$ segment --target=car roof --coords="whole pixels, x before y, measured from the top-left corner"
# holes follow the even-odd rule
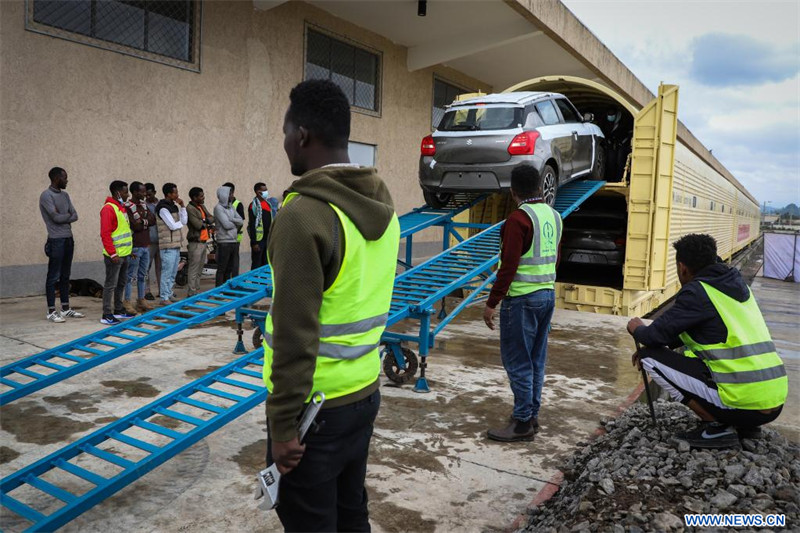
[[[450,107],[471,106],[479,103],[488,104],[506,104],[523,105],[542,98],[556,96],[563,97],[560,93],[543,92],[521,91],[520,92],[500,93],[484,95],[453,103]]]

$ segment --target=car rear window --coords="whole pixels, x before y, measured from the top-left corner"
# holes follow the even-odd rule
[[[448,110],[445,114],[437,130],[444,131],[478,131],[511,129],[521,127],[524,121],[524,110],[520,107],[489,107],[478,106],[474,107],[465,107]]]

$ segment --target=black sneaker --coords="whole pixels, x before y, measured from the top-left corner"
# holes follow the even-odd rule
[[[106,325],[116,325],[122,323],[118,319],[113,316],[115,315],[103,315],[101,319],[100,318],[100,323]]]
[[[753,440],[758,440],[762,438],[763,434],[761,427],[757,426],[751,426],[747,427],[741,426],[736,426],[735,428],[740,440],[748,439]]]
[[[696,429],[678,437],[687,442],[691,448],[710,449],[736,448],[740,446],[738,435],[733,427],[715,422],[704,422]]]
[[[135,312],[132,314],[126,311],[120,311],[118,312],[114,312],[114,313],[113,317],[118,320],[127,320],[132,318],[136,316]]]

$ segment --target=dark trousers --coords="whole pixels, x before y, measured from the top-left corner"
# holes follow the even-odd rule
[[[119,314],[124,311],[123,302],[124,291],[127,280],[128,257],[121,257],[117,263],[113,263],[110,258],[104,255],[105,273],[105,281],[103,291],[103,315]]]
[[[70,237],[68,238],[48,238],[45,249],[46,254],[49,258],[48,265],[48,270],[46,280],[46,297],[48,308],[55,308],[55,288],[58,283],[60,294],[60,299],[62,307],[69,308],[69,297],[71,266],[74,252],[74,239]]]
[[[380,392],[376,391],[366,399],[348,405],[322,410],[317,417],[317,422],[320,426],[317,433],[307,435],[305,440],[306,448],[299,466],[280,479],[278,516],[286,532],[367,532],[371,531],[368,518],[367,495],[365,480],[370,440],[373,432],[373,426],[380,404]],[[271,441],[268,438],[267,463],[272,464]]]
[[[219,287],[232,277],[238,276],[239,250],[239,243],[217,243],[216,252],[216,258],[217,268],[215,282],[215,286]]]
[[[259,252],[253,251],[251,246],[251,270],[254,270],[263,266],[267,264],[267,238],[258,243],[259,245]]]
[[[697,358],[691,358],[662,346],[661,348],[643,348],[639,351],[642,366],[656,383],[671,394],[672,398],[684,404],[694,400],[718,422],[741,427],[757,427],[773,421],[779,416],[782,407],[767,413],[757,410],[747,410],[728,407],[721,401],[716,383],[712,379],[711,372],[703,361]]]

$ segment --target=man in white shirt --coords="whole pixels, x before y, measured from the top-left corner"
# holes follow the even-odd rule
[[[162,272],[160,284],[160,305],[167,305],[180,299],[173,294],[173,289],[180,259],[180,251],[182,244],[182,229],[188,222],[188,217],[183,200],[179,197],[177,186],[173,183],[165,183],[162,188],[164,198],[158,204],[156,208],[158,215],[157,221],[159,242],[159,250],[162,266]]]

